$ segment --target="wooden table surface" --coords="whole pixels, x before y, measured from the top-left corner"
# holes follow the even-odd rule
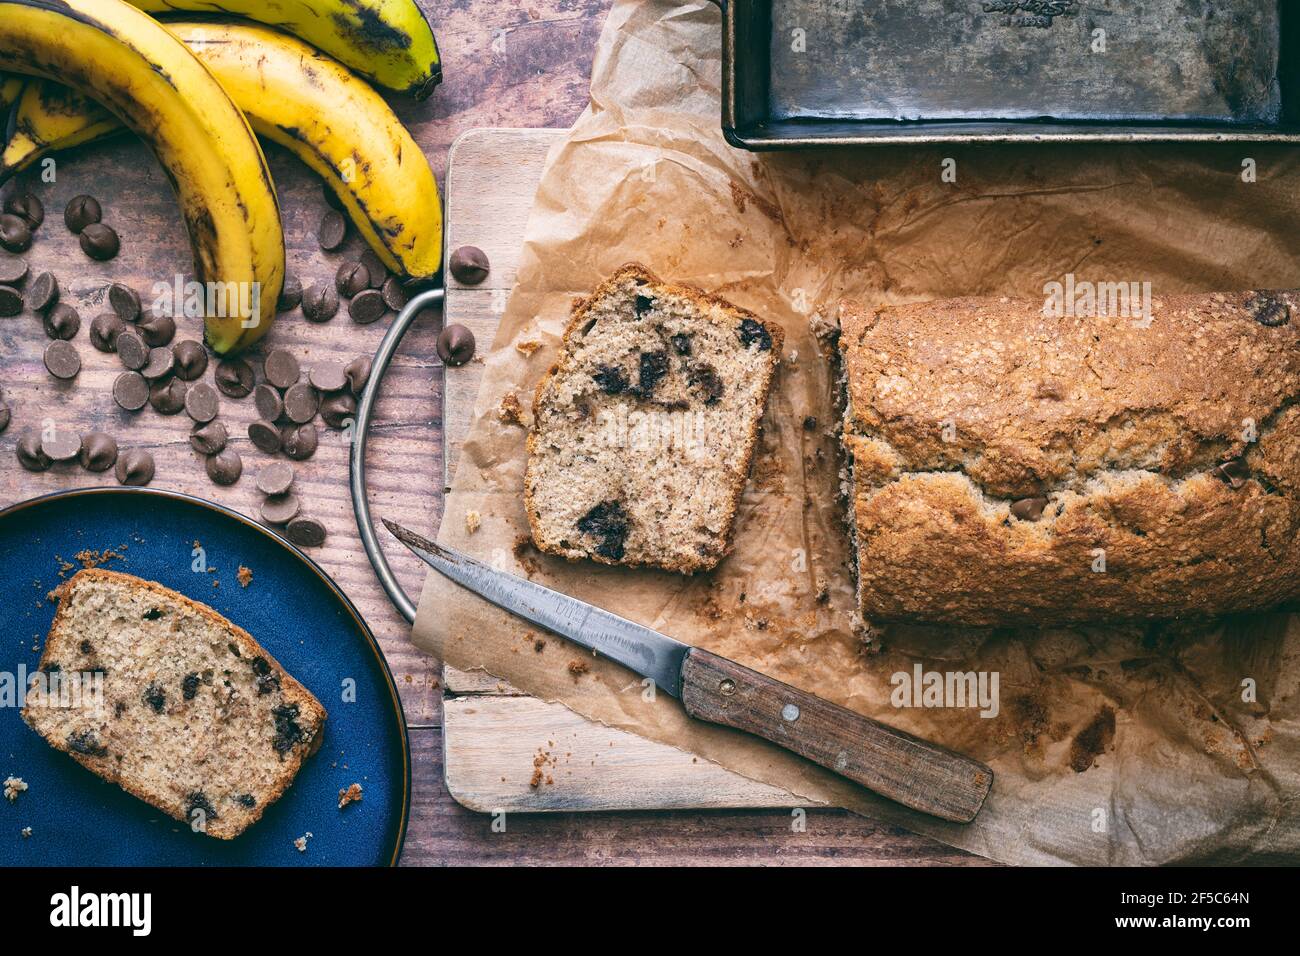
[[[404,865],[539,863],[663,864],[778,863],[970,864],[983,861],[933,841],[839,811],[810,810],[801,832],[787,810],[588,814],[513,814],[499,833],[488,816],[464,810],[443,786],[440,665],[408,643],[408,627],[380,589],[357,537],[347,489],[347,444],[336,432],[324,432],[316,457],[297,464],[299,493],[308,511],[326,524],[330,538],[313,555],[356,603],[379,639],[398,683],[411,733],[414,780],[410,824],[402,860]],[[120,368],[115,356],[95,352],[87,338],[89,322],[103,308],[102,291],[110,281],[125,281],[145,293],[153,284],[190,271],[188,243],[166,177],[140,144],[123,139],[60,157],[54,184],[28,178],[18,182],[44,199],[48,218],[27,258],[34,271],[53,270],[84,319],[76,343],[84,368],[74,384],[57,383],[45,371],[41,357],[47,341],[37,317],[0,320],[0,383],[14,419],[0,439],[0,506],[63,488],[112,483],[116,479],[63,465],[37,475],[20,469],[13,448],[22,432],[52,421],[80,431],[108,430],[123,447],[147,447],[159,466],[152,486],[192,493],[253,515],[260,498],[251,479],[269,459],[246,440],[246,425],[256,417],[250,400],[222,399],[222,415],[245,462],[245,478],[228,489],[211,484],[188,442],[188,417],[164,418],[149,408],[132,416],[114,406],[109,389]],[[487,0],[421,0],[435,27],[444,59],[445,80],[429,102],[393,101],[443,181],[448,147],[460,132],[480,126],[567,127],[586,106],[592,55],[610,0],[539,0],[519,5]],[[433,534],[441,519],[442,372],[434,344],[442,317],[435,312],[415,323],[390,371],[376,411],[368,459],[373,510]],[[325,207],[317,180],[284,151],[267,147],[283,208],[290,269],[307,284],[331,279],[341,256],[359,248],[355,237],[343,255],[320,252],[315,228]],[[384,328],[355,326],[343,311],[330,323],[311,326],[297,312],[283,316],[251,358],[257,367],[266,347],[288,347],[303,364],[374,352]],[[61,223],[63,205],[79,192],[97,196],[123,239],[122,255],[104,266],[87,260]],[[389,548],[390,561],[410,594],[418,594],[423,567],[400,548]],[[176,339],[199,336],[199,329],[183,324]]]

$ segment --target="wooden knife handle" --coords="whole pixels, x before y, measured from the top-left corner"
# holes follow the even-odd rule
[[[837,773],[877,793],[909,807],[953,822],[968,823],[976,816],[992,785],[993,770],[974,760],[885,725],[705,651],[692,648],[682,666],[682,701],[689,716],[752,733]]]

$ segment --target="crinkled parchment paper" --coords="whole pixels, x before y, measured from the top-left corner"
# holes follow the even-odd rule
[[[479,668],[590,717],[677,746],[817,803],[843,806],[1005,862],[1148,863],[1300,859],[1296,798],[1300,757],[1300,619],[1285,615],[1243,616],[1218,627],[902,632],[868,648],[852,626],[852,594],[837,488],[831,371],[809,328],[810,315],[848,295],[873,304],[973,294],[1039,294],[1050,280],[1151,281],[1155,293],[1295,286],[1300,272],[1300,160],[1294,150],[1259,146],[1156,146],[950,147],[759,155],[732,150],[719,131],[720,14],[712,4],[618,0],[596,51],[591,107],[553,152],[529,223],[519,281],[486,362],[477,413],[447,505],[441,541],[989,763],[998,776],[979,819],[965,827],[937,822],[867,793],[752,737],[691,721],[666,694],[648,704],[634,675],[604,660],[576,681],[565,666],[584,652],[553,638],[543,653],[521,652],[529,628],[431,573],[423,594],[413,640],[461,669]],[[512,393],[528,415],[536,382],[551,363],[572,300],[629,259],[641,261],[663,277],[716,291],[786,327],[787,349],[738,521],[734,552],[714,573],[691,578],[553,560],[530,549],[521,497],[526,431],[501,410]],[[893,707],[890,676],[919,664],[932,671],[989,671],[1000,675],[1000,713],[985,719],[975,709]],[[945,157],[956,159],[957,182],[940,177]],[[465,529],[469,509],[484,516],[476,534]],[[1257,183],[1241,178],[1246,158],[1256,161]]]

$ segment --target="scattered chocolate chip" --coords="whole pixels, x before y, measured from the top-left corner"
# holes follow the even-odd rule
[[[488,276],[490,269],[488,258],[482,250],[476,247],[467,245],[460,247],[453,252],[450,258],[450,270],[453,276],[458,282],[468,285],[477,285],[484,281]]]
[[[322,392],[328,393],[341,391],[349,386],[344,367],[338,363],[332,362],[324,362],[313,366],[309,373],[308,379],[311,385]]]
[[[105,471],[115,464],[118,456],[118,445],[113,437],[103,432],[92,432],[82,439],[80,448],[79,461],[82,467],[88,471],[97,472]]]
[[[1035,496],[1016,500],[1010,506],[1010,514],[1019,520],[1035,522],[1040,519],[1048,502],[1046,496]]]
[[[372,360],[370,356],[359,356],[351,361],[345,368],[345,375],[354,396],[360,399],[368,382],[372,368]]]
[[[316,323],[323,323],[333,318],[339,309],[339,297],[333,286],[327,283],[317,284],[303,293],[302,311],[304,316],[308,321]]]
[[[350,299],[369,287],[370,279],[366,267],[360,261],[349,261],[341,264],[336,272],[335,287],[339,295]]]
[[[23,309],[23,297],[18,290],[10,286],[0,285],[0,317],[10,317],[20,315]]]
[[[316,414],[319,408],[319,394],[307,383],[299,382],[290,387],[284,394],[284,408],[285,414],[293,423],[302,424],[310,421]]]
[[[280,450],[282,442],[281,434],[278,428],[270,420],[256,420],[248,426],[249,438],[258,449],[268,454],[275,454]]]
[[[88,256],[97,261],[107,261],[115,258],[120,250],[120,241],[117,233],[112,228],[101,223],[93,223],[88,225],[81,231],[79,239],[82,250]]]
[[[284,494],[291,488],[295,478],[295,472],[292,466],[283,462],[275,462],[268,465],[259,472],[256,481],[257,488],[265,495],[272,496]]]
[[[260,417],[267,422],[274,422],[283,415],[283,401],[280,393],[273,385],[262,383],[256,387],[253,394],[255,407]]]
[[[60,427],[52,429],[47,429],[41,436],[41,450],[51,461],[58,462],[69,461],[78,457],[82,447],[81,437],[75,432],[65,428]]]
[[[232,485],[238,481],[242,473],[242,459],[239,454],[232,449],[227,447],[220,452],[209,457],[206,462],[206,470],[209,477],[216,484],[225,486]]]
[[[160,414],[168,416],[178,414],[185,408],[188,390],[187,383],[180,379],[174,377],[152,383],[149,390],[149,404]]]
[[[13,193],[4,201],[3,212],[20,217],[31,230],[36,230],[43,224],[45,217],[45,211],[42,202],[34,195],[30,193]]]
[[[188,391],[185,401],[185,409],[190,418],[196,422],[202,424],[212,421],[219,412],[219,397],[217,391],[210,385],[205,382],[196,382]]]
[[[332,209],[326,212],[322,218],[319,229],[319,246],[326,251],[335,251],[343,245],[347,236],[347,221],[339,211]]]
[[[120,453],[116,463],[115,472],[118,482],[124,485],[141,486],[146,485],[153,479],[155,472],[155,464],[153,456],[148,452],[142,449],[133,448]]]
[[[47,271],[38,274],[31,284],[27,291],[27,305],[33,311],[39,313],[43,312],[58,302],[60,293],[59,285],[56,277],[51,273]]]
[[[301,509],[300,502],[297,496],[290,493],[265,498],[261,506],[260,513],[263,521],[270,524],[281,525],[288,523],[298,516]]]
[[[110,353],[115,351],[117,338],[126,325],[116,314],[110,312],[98,315],[91,323],[89,337],[92,344],[98,351]]]
[[[217,388],[224,394],[233,398],[243,398],[250,394],[254,387],[255,378],[253,369],[245,359],[227,359],[219,362],[214,375]]]
[[[37,472],[45,471],[51,467],[53,461],[43,452],[40,436],[34,433],[26,432],[18,440],[16,446],[16,455],[21,466],[28,471]]]
[[[386,305],[390,310],[400,312],[408,303],[409,297],[400,280],[395,276],[390,276],[385,281],[381,289],[381,294]]]
[[[4,257],[0,259],[0,284],[17,288],[22,286],[28,277],[29,269],[28,265],[24,259]]]
[[[264,364],[264,372],[267,382],[279,389],[286,389],[297,382],[300,377],[300,366],[295,356],[288,349],[278,348],[270,351],[266,356]]]
[[[115,349],[123,366],[132,370],[139,370],[145,367],[149,359],[149,348],[144,339],[134,327],[124,326],[115,337]]]
[[[159,314],[146,310],[141,316],[137,323],[136,327],[150,347],[159,347],[169,345],[174,338],[176,330],[176,324],[172,316]]]
[[[326,530],[323,524],[315,519],[307,517],[298,517],[289,522],[286,530],[289,540],[294,544],[300,547],[317,547],[323,544],[326,539]]]
[[[141,301],[139,295],[134,290],[127,286],[119,283],[113,283],[108,290],[108,298],[111,310],[124,322],[135,322],[141,317]]]
[[[333,190],[328,185],[322,185],[322,194],[327,204],[333,209],[343,212],[346,210],[343,202]]]
[[[228,434],[225,426],[219,419],[203,424],[196,424],[190,434],[189,440],[192,447],[201,454],[208,455],[215,455],[225,449],[228,439]]]
[[[605,501],[592,508],[577,521],[577,528],[579,532],[599,539],[594,549],[597,554],[615,561],[621,560],[624,554],[626,539],[630,530],[630,521],[619,501]]]
[[[361,253],[360,260],[366,269],[370,288],[381,290],[389,276],[388,269],[376,253],[371,249],[367,248]]]
[[[60,303],[49,309],[45,314],[43,321],[43,326],[47,336],[53,339],[69,340],[75,337],[80,330],[81,322],[80,316],[76,309],[71,306]]]
[[[357,401],[350,392],[339,392],[327,395],[321,402],[319,411],[323,420],[332,428],[339,429],[346,427],[355,417],[357,406]]]
[[[138,411],[143,408],[148,401],[150,389],[148,383],[138,371],[128,371],[120,374],[115,381],[113,387],[113,399],[123,409],[127,411]]]
[[[32,230],[21,217],[6,213],[0,215],[0,246],[11,253],[20,253],[29,249],[32,243]]]
[[[295,275],[287,273],[284,279],[282,288],[276,304],[277,312],[283,313],[291,311],[299,306],[302,300],[303,289],[300,281]]]
[[[1279,327],[1288,323],[1290,319],[1290,308],[1287,302],[1278,294],[1271,292],[1255,292],[1247,299],[1246,307],[1256,321],[1267,327]]]
[[[147,364],[139,371],[147,380],[154,381],[170,376],[174,368],[174,354],[171,349],[163,347],[149,349]]]
[[[448,366],[461,366],[472,359],[475,349],[475,341],[473,333],[465,326],[460,324],[452,324],[443,329],[439,335],[436,348],[442,361]]]
[[[1234,490],[1239,489],[1244,486],[1246,482],[1250,477],[1250,472],[1248,467],[1242,459],[1238,458],[1221,463],[1214,468],[1214,473]]]
[[[299,425],[286,426],[281,433],[282,449],[287,456],[294,460],[305,460],[311,458],[317,449],[319,440],[318,431],[315,425],[310,423]]]
[[[366,289],[355,296],[349,305],[349,314],[356,324],[368,325],[382,318],[388,311],[381,292],[373,289]]]
[[[759,322],[751,318],[744,318],[736,330],[742,346],[746,348],[756,343],[760,351],[768,351],[771,347],[771,336],[767,329]]]
[[[59,340],[50,343],[44,354],[44,363],[50,374],[59,379],[68,380],[75,378],[81,369],[81,362],[78,351],[70,342]]]
[[[818,419],[814,416],[806,416],[803,421],[803,430],[806,432],[811,432],[816,431],[818,424]]]
[[[201,377],[207,368],[208,362],[207,352],[201,343],[195,340],[184,340],[172,346],[175,363],[175,374],[180,378],[187,381],[192,381]]]
[[[80,195],[73,198],[65,208],[64,217],[65,224],[70,231],[75,234],[80,234],[87,225],[101,222],[102,217],[102,210],[97,200],[87,195]]]

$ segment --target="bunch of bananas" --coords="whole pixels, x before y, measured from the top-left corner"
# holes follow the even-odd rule
[[[361,77],[390,90],[426,97],[442,76],[434,35],[414,0],[222,0],[219,10],[276,26],[232,19],[159,22],[148,14],[214,10],[209,0],[0,0],[0,85],[0,112],[9,111],[8,134],[0,159],[0,183],[48,153],[129,129],[147,141],[173,181],[193,246],[198,280],[215,283],[256,283],[262,314],[206,317],[207,343],[219,354],[233,354],[268,332],[285,275],[285,251],[275,191],[253,131],[290,149],[325,180],[366,242],[391,271],[417,279],[435,274],[441,261],[442,223],[437,184],[424,154],[383,99]]]

